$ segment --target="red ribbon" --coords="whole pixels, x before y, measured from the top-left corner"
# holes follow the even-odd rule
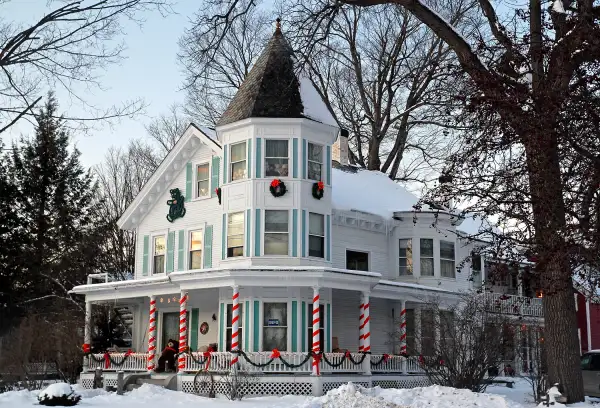
[[[313,366],[316,366],[316,374],[319,375],[320,375],[320,362],[322,357],[321,354],[319,354],[315,352],[312,353],[313,361]]]
[[[444,364],[444,360],[442,359],[440,359],[439,364],[443,366]]]
[[[127,349],[129,350],[125,353],[124,358],[126,358],[132,354],[133,353],[131,349]]]
[[[321,181],[320,180],[317,184],[318,190],[323,190],[324,188],[324,183]]]
[[[279,186],[280,182],[280,180],[279,179],[275,179],[271,182],[271,186],[275,188]]]
[[[390,356],[388,354],[384,354],[383,357],[383,361],[384,363],[387,362]]]
[[[281,357],[281,355],[278,349],[274,348],[271,355],[271,359],[277,359]]]
[[[110,367],[110,356],[108,352],[104,354],[105,365],[105,369],[109,369]]]
[[[84,354],[89,354],[91,352],[91,348],[90,344],[86,344],[88,343],[82,345],[82,349]]]
[[[350,350],[349,352],[348,349],[345,353],[345,357],[348,358],[352,357],[351,356]]]
[[[421,355],[420,354],[418,359],[419,363],[423,365],[425,362],[424,357]]]
[[[203,357],[206,359],[205,370],[206,371],[208,371],[210,365],[211,353],[210,351],[207,351],[203,353]]]

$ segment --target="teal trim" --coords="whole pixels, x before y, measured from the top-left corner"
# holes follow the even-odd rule
[[[203,264],[204,268],[212,268],[213,244],[213,225],[206,225],[204,233],[204,249],[203,247],[204,257]]]
[[[298,138],[293,138],[292,143],[292,158],[293,162],[292,175],[293,179],[298,177],[298,163],[299,159],[298,152]]]
[[[185,230],[179,230],[178,239],[178,255],[177,270],[179,271],[183,271],[184,269],[185,251]]]
[[[253,349],[254,353],[259,351],[259,347],[260,313],[260,302],[258,301],[254,301],[253,320],[254,318],[253,331]]]
[[[302,172],[303,176],[302,177],[303,179],[307,179],[307,169],[308,165],[307,156],[308,152],[307,141],[306,139],[302,139],[302,167],[303,171]]]
[[[213,198],[217,196],[216,191],[216,190],[219,186],[220,161],[220,157],[218,156],[214,156],[213,158],[212,156],[211,173],[211,197],[214,197]]]
[[[292,301],[292,311],[291,318],[292,316],[291,329],[291,344],[292,352],[297,352],[297,337],[298,329],[297,324],[298,326],[297,306],[298,302],[296,301]]]
[[[193,194],[193,173],[192,164],[193,163],[189,162],[186,165],[186,184],[185,201],[187,202],[191,201]]]
[[[325,348],[326,352],[331,352],[331,304],[327,302],[326,309],[326,320],[325,341]]]
[[[226,256],[226,230],[227,224],[226,226],[227,218],[227,214],[223,214],[222,227],[222,259],[224,260]]]
[[[223,185],[227,183],[227,172],[229,164],[228,163],[228,150],[229,146],[224,144],[223,149],[223,181],[222,183]]]
[[[301,313],[301,319],[302,323],[301,330],[302,348],[302,352],[307,352],[306,344],[307,332],[308,327],[307,326],[306,315],[307,313],[306,302],[303,301],[301,305],[302,308]]]
[[[174,271],[174,250],[175,232],[173,231],[174,232],[169,232],[167,238],[167,251],[166,270],[166,274],[170,273]]]
[[[142,269],[142,273],[143,277],[148,275],[149,257],[149,237],[148,235],[144,235],[143,240],[143,258]]]
[[[326,232],[325,230],[326,236],[326,246],[325,250],[326,254],[326,260],[329,261],[331,260],[330,248],[331,240],[331,216],[327,214],[326,219],[326,226],[325,224]]]
[[[225,323],[224,319],[225,317],[225,305],[224,303],[220,303],[219,322],[219,351],[223,351],[226,349],[225,328]]]
[[[245,329],[244,338],[244,344],[243,351],[249,351],[249,344],[250,322],[250,317],[249,319],[250,311],[250,302],[246,300],[245,304],[243,312],[244,312],[244,331]]]
[[[297,258],[298,254],[298,210],[293,208],[292,213],[292,256]]]
[[[256,171],[255,175],[257,179],[262,177],[262,158],[261,160],[262,152],[262,142],[261,138],[256,138],[256,161],[255,159],[256,164],[255,167]]]
[[[246,242],[245,255],[248,257],[252,256],[251,255],[251,250],[250,246],[251,238],[251,211],[249,208],[246,212]]]
[[[306,257],[306,210],[302,210],[301,227],[301,235],[302,233],[301,240],[301,249],[302,257]]]
[[[331,171],[332,166],[331,151],[331,146],[326,146],[326,163],[325,161],[326,169],[327,185],[331,185]]]
[[[252,171],[251,173],[252,167],[252,139],[249,139],[247,142],[247,176],[248,178],[252,178]]]
[[[189,345],[191,351],[195,351],[198,349],[199,315],[199,309],[196,308],[191,310],[191,325]]]
[[[260,256],[261,254],[261,240],[260,242],[261,234],[261,211],[260,209],[256,209],[255,222],[255,240],[254,244],[255,248],[255,251],[254,255],[256,256]]]

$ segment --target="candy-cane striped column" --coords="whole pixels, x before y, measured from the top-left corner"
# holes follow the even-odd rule
[[[313,291],[313,314],[312,318],[313,320],[312,345],[312,349],[313,353],[320,353],[321,349],[320,328],[320,303],[319,288],[314,286]],[[312,369],[312,375],[319,375],[319,371],[320,357],[314,358],[313,356]]]
[[[156,300],[155,296],[151,296],[150,299],[149,322],[148,331],[148,352],[147,371],[155,371],[156,342],[156,317],[157,313],[156,304]]]
[[[402,301],[401,305],[400,320],[400,354],[407,354],[407,334],[406,305],[406,301]]]
[[[364,349],[364,316],[365,318],[364,311],[364,304],[362,301],[362,294],[361,296],[361,302],[359,306],[359,352],[362,352]]]
[[[187,307],[188,295],[187,291],[181,291],[179,304],[180,304],[180,325],[179,332],[180,330],[179,341],[179,351],[178,364],[179,372],[182,372],[185,368],[186,362],[186,358],[184,353],[186,349],[187,345]]]
[[[237,351],[239,351],[239,286],[233,286],[232,305],[232,328],[231,351],[234,353],[232,357],[231,364],[235,369],[237,365],[239,358]]]
[[[370,331],[370,312],[369,295],[365,293],[363,296],[363,311],[364,317],[362,326],[363,330],[363,352],[371,352],[370,339],[371,334]]]

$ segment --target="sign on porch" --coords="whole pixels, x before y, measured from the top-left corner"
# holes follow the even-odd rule
[[[268,326],[279,326],[280,324],[280,323],[279,319],[268,319]]]

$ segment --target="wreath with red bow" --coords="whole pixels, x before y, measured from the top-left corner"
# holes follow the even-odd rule
[[[312,196],[316,199],[321,200],[324,194],[324,183],[321,181],[314,183],[312,187]]]
[[[270,186],[270,190],[271,194],[275,197],[280,197],[284,195],[286,193],[287,189],[284,182],[279,179],[275,179],[271,182]]]

